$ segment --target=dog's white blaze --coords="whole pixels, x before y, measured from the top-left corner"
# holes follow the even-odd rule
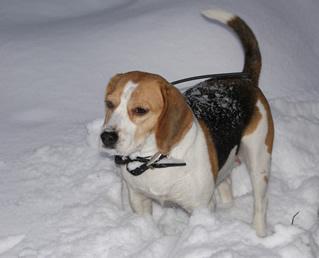
[[[127,154],[131,152],[134,147],[134,137],[136,129],[136,125],[130,120],[127,108],[128,103],[134,90],[137,88],[138,84],[129,81],[124,87],[123,92],[121,96],[120,103],[113,113],[109,121],[105,130],[112,129],[117,131],[119,136],[119,140],[116,146],[117,151],[122,154]]]
[[[135,83],[131,81],[128,81],[124,88],[121,98],[121,103],[124,103],[124,101],[127,105],[128,99],[129,101],[131,95],[133,91],[137,88],[138,84]]]
[[[127,109],[127,104],[133,91],[134,91],[137,86],[138,85],[130,81],[124,86],[124,89],[120,100],[120,104],[118,106],[114,111],[107,125],[106,129],[114,129],[121,130],[126,129],[124,125],[125,124],[129,124],[130,121]],[[132,121],[131,124],[133,124]]]
[[[235,15],[226,11],[218,9],[210,9],[208,10],[202,11],[202,15],[209,19],[216,20],[226,24],[231,20],[236,17]]]

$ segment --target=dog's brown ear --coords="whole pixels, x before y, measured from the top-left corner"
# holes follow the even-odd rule
[[[164,106],[161,114],[159,118],[156,130],[156,140],[157,146],[159,150],[162,154],[168,154],[172,148],[183,138],[192,125],[193,118],[193,114],[184,97],[179,90],[174,87],[166,83],[162,85],[161,90],[164,102]]]

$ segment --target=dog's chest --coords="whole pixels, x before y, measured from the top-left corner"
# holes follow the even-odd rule
[[[129,185],[132,189],[138,192],[142,193],[150,198],[155,199],[162,203],[166,201],[177,201],[176,196],[180,194],[185,195],[183,192],[184,190],[184,185],[180,185],[179,182],[185,182],[187,177],[187,171],[183,168],[170,168],[152,169],[148,170],[144,173],[142,175],[136,176],[131,175],[125,168],[122,168],[122,175],[124,179]]]
[[[250,80],[240,79],[222,79],[224,80],[211,79],[200,83],[191,88],[184,93],[186,99],[194,114],[198,120],[203,120],[208,128],[213,139],[217,152],[219,168],[221,168],[225,163],[231,151],[235,146],[239,146],[243,131],[245,127],[248,123],[253,113],[255,98],[251,89],[253,87],[249,84]]]
[[[185,209],[189,210],[195,207],[202,205],[210,200],[214,187],[214,179],[211,170],[207,149],[205,144],[206,140],[204,134],[195,120],[193,125],[182,140],[171,151],[170,156],[175,159],[182,160],[186,163],[186,166],[170,167],[164,168],[150,169],[138,176],[134,176],[127,171],[125,166],[120,167],[123,178],[126,182],[129,189],[142,194],[161,203],[169,201],[177,204]]]

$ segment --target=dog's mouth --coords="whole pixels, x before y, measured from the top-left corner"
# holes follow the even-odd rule
[[[119,141],[116,145],[114,149],[113,150],[119,155],[123,155],[127,156],[132,154],[138,152],[140,146],[133,146],[131,145],[127,146],[127,144],[122,143],[124,142]]]
[[[143,149],[143,145],[145,141],[135,141],[132,137],[124,136],[122,131],[111,130],[109,129],[105,129],[101,132],[100,137],[100,148],[102,152],[108,153],[114,155],[130,155],[138,153]]]
[[[128,147],[121,141],[120,140],[118,141],[114,144],[105,144],[101,139],[100,144],[100,151],[111,155],[129,155],[133,153],[135,148],[134,149],[131,147],[130,146]]]

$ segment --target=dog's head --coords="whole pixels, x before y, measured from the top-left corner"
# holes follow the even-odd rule
[[[191,126],[193,118],[192,112],[186,103],[183,95],[174,87],[168,83],[165,79],[158,75],[142,72],[135,71],[122,74],[118,74],[113,77],[107,85],[105,97],[105,118],[101,137],[104,147],[115,149],[118,153],[126,155],[136,152],[142,149],[148,137],[155,136],[156,145],[159,152],[166,154],[182,139]]]

